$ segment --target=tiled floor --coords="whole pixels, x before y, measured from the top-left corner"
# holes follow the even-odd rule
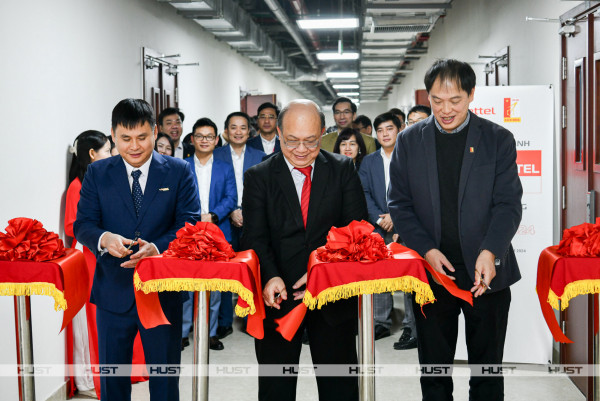
[[[577,401],[585,399],[566,376],[552,376],[534,377],[526,372],[505,377],[505,401]],[[249,401],[257,399],[257,378],[252,376],[221,377],[217,376],[209,378],[209,400]],[[242,364],[255,365],[256,361],[254,352],[253,339],[239,331],[240,320],[236,318],[234,325],[234,333],[223,340],[225,347],[224,351],[210,351],[210,364]],[[418,377],[387,376],[376,378],[376,401],[421,400],[421,394]],[[399,324],[403,313],[402,309],[394,309],[394,318],[393,335],[376,342],[375,358],[377,364],[418,364],[416,349],[401,351],[394,350],[392,344],[397,341],[401,331]],[[297,393],[299,401],[318,401],[315,378],[308,376],[299,378]],[[464,373],[467,369],[459,366],[455,371],[454,399],[459,400],[468,400],[468,376]],[[149,400],[148,384],[146,382],[133,385],[132,401]],[[182,376],[180,380],[180,399],[184,401],[191,400],[192,379],[188,376]],[[182,364],[192,364],[192,347],[187,347],[182,354]],[[303,346],[301,364],[311,364],[309,346]],[[394,301],[397,308],[403,306],[402,293],[394,294]],[[89,400],[89,398],[73,398],[77,400]]]

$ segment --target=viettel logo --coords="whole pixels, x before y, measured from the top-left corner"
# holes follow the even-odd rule
[[[519,99],[509,98],[504,98],[504,122],[521,122],[520,106]]]
[[[518,175],[522,177],[525,176],[541,176],[542,158],[542,150],[517,150],[517,158],[516,162],[518,169]]]

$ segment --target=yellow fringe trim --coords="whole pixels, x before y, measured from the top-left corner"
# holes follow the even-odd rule
[[[321,292],[315,297],[308,291],[305,292],[303,303],[310,309],[320,308],[329,302],[334,302],[341,299],[347,299],[351,297],[363,294],[382,293],[400,291],[410,293],[415,292],[415,301],[421,305],[435,301],[435,298],[429,285],[414,277],[405,276],[396,278],[362,281],[329,288]]]
[[[237,293],[239,297],[248,303],[249,308],[240,308],[236,307],[235,311],[238,316],[243,317],[249,314],[254,314],[256,310],[253,298],[252,291],[244,287],[239,281],[234,280],[216,279],[218,278],[210,279],[174,278],[150,280],[142,282],[137,272],[134,272],[134,285],[136,290],[142,291],[146,294],[153,292],[174,291],[208,291],[231,292]],[[238,312],[244,315],[238,314]]]
[[[44,295],[53,297],[55,302],[54,307],[55,311],[63,310],[63,311],[67,309],[67,303],[62,291],[58,290],[54,284],[46,282],[33,282],[29,283],[4,283],[0,284],[0,296],[21,296]]]
[[[572,282],[566,285],[563,294],[560,298],[550,289],[548,297],[548,302],[555,310],[559,310],[559,302],[560,300],[560,310],[564,310],[568,308],[571,299],[579,295],[600,293],[600,280],[594,279],[590,279],[586,280],[581,280]]]

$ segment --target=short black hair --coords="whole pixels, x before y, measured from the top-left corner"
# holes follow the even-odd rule
[[[267,108],[270,108],[275,110],[275,112],[276,118],[279,114],[279,110],[278,107],[274,104],[269,102],[265,102],[258,107],[257,112],[257,116],[259,115],[261,111]]]
[[[338,97],[334,102],[332,106],[332,111],[335,112],[335,106],[340,103],[344,103],[345,102],[350,103],[351,107],[352,113],[356,113],[357,112],[357,108],[356,104],[353,103],[352,100],[346,97]]]
[[[431,115],[431,108],[427,106],[423,105],[415,105],[409,110],[407,115],[410,115],[411,113],[418,112],[426,114],[429,116]]]
[[[127,98],[120,101],[114,108],[112,112],[111,126],[114,132],[119,124],[126,129],[131,129],[143,124],[148,123],[153,130],[156,123],[154,115],[154,111],[150,105],[142,99]]]
[[[356,117],[356,119],[352,122],[356,124],[360,124],[364,127],[372,126],[372,122],[367,116],[363,115],[360,115]]]
[[[374,123],[375,130],[377,131],[378,127],[383,123],[387,121],[392,121],[393,124],[400,130],[402,126],[402,123],[398,117],[394,113],[388,112],[380,115],[375,118]]]
[[[290,102],[282,108],[282,109],[278,116],[277,125],[279,129],[279,130],[283,132],[283,127],[282,129],[284,117],[288,110],[292,102]],[[321,125],[321,130],[322,132],[325,127],[325,116],[320,107],[315,103],[311,101],[308,101],[313,104],[317,110],[319,114]]]
[[[226,118],[224,128],[227,130],[230,119],[234,117],[241,117],[245,118],[247,122],[248,128],[250,131],[251,125],[250,117],[246,113],[239,111],[235,112],[233,112],[229,114]]]
[[[343,129],[339,134],[334,145],[333,152],[334,153],[340,154],[340,146],[342,141],[349,140],[353,135],[356,139],[356,141],[359,148],[359,151],[355,161],[355,167],[358,169],[363,158],[367,153],[366,146],[362,134],[357,130],[349,127]]]
[[[157,134],[157,138],[155,142],[154,150],[158,151],[158,147],[157,149],[158,144],[158,140],[162,138],[166,138],[171,146],[172,152],[171,156],[174,156],[175,152],[175,146],[173,141],[170,135],[168,135],[162,132],[160,132]]]
[[[470,95],[476,84],[476,76],[474,71],[468,63],[453,59],[437,59],[425,74],[424,81],[427,92],[429,93],[434,83],[438,78],[442,81],[451,81],[457,84],[458,88],[466,92]]]
[[[206,118],[201,118],[199,119],[194,123],[191,135],[193,135],[197,128],[208,126],[213,128],[214,132],[217,137],[218,134],[217,125],[209,118],[204,117]]]
[[[169,115],[178,114],[182,122],[184,121],[185,115],[179,108],[169,107],[164,109],[159,113],[158,120],[158,124],[162,126],[164,118]]]
[[[401,116],[402,118],[401,124],[402,123],[406,122],[406,115],[401,109],[397,108],[393,108],[388,111],[388,112],[396,116]]]

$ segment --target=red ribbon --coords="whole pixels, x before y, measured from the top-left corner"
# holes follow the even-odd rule
[[[564,230],[563,234],[563,238],[560,242],[556,250],[557,254],[564,256],[591,257],[595,257],[600,256],[600,218],[597,218],[595,224],[587,223],[580,224]]]
[[[176,234],[176,239],[171,242],[168,248],[163,254],[166,257],[174,257],[184,259],[210,261],[226,261],[236,256],[232,247],[226,240],[223,233],[219,227],[211,222],[198,222],[194,225],[186,222],[184,227],[178,230]]]
[[[26,218],[15,218],[8,221],[9,225],[5,229],[6,233],[0,233],[0,260],[16,261],[25,259],[40,262],[56,259],[66,254],[63,242],[56,233],[50,232],[43,228],[42,223],[34,219]]]

